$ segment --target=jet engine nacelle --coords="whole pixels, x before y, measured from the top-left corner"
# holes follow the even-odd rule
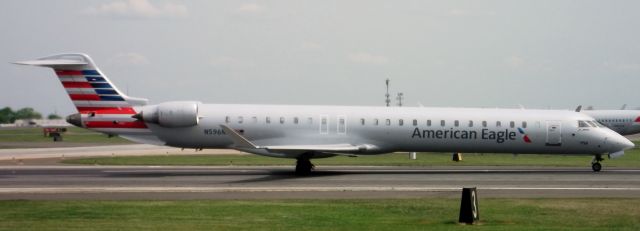
[[[134,115],[133,117],[148,123],[158,124],[160,126],[170,128],[187,127],[196,126],[199,122],[199,118],[198,114],[199,102],[187,102],[177,101],[175,102],[167,102],[155,105],[151,105],[143,107],[138,114]]]

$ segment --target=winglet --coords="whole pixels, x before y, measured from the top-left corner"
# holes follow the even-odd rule
[[[258,149],[261,148],[257,146],[240,134],[236,131],[225,125],[221,124],[220,126],[223,130],[232,140],[236,148],[245,148]]]
[[[575,110],[575,112],[580,112],[582,108],[582,105],[579,105]]]

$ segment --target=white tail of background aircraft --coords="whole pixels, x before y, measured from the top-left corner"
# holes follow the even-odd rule
[[[146,100],[129,97],[117,89],[95,65],[89,56],[82,54],[61,54],[30,61],[17,62],[16,64],[50,67],[54,69],[79,113],[69,116],[68,121],[77,126],[138,141],[187,148],[229,148],[266,156],[298,159],[295,172],[306,175],[314,168],[309,159],[345,155],[367,155],[403,151],[428,152],[452,152],[570,154],[593,155],[592,167],[595,172],[601,169],[602,156],[617,157],[635,145],[630,141],[598,123],[590,116],[573,111],[543,110],[409,107],[369,107],[278,105],[205,104],[197,102],[169,102],[146,106]]]

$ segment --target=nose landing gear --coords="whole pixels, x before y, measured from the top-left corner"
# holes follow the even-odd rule
[[[599,172],[602,168],[600,161],[602,161],[604,160],[600,154],[596,155],[595,155],[592,161],[592,170],[595,172]]]

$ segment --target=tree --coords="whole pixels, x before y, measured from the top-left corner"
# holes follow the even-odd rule
[[[33,108],[27,107],[25,108],[19,109],[19,110],[15,112],[15,119],[42,119],[42,115],[34,110]]]
[[[49,114],[47,118],[50,120],[61,119],[62,119],[62,117],[56,114]]]
[[[10,107],[6,107],[2,109],[0,109],[0,124],[13,123],[15,120],[15,113]]]

